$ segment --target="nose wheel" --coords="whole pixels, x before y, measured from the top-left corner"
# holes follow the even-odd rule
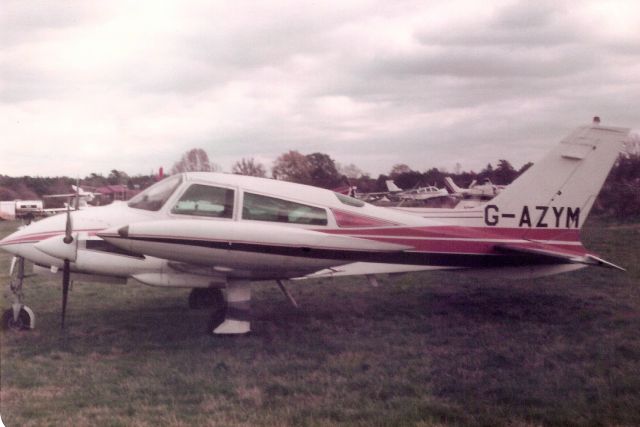
[[[30,308],[23,304],[24,297],[22,287],[25,275],[24,272],[24,258],[20,257],[15,257],[12,261],[10,275],[11,275],[10,288],[13,295],[14,301],[11,308],[3,312],[1,325],[3,330],[11,330],[15,331],[24,330],[29,330],[35,328],[35,316],[33,312]]]
[[[18,315],[15,317],[13,308],[4,311],[2,318],[2,329],[5,330],[17,331],[30,330],[35,327],[35,316],[32,310],[28,306],[23,306],[18,309]]]

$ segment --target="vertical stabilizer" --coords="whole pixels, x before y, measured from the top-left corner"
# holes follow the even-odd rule
[[[386,184],[388,191],[392,193],[404,191],[402,189],[397,186],[393,180],[388,180],[387,179]]]
[[[630,129],[603,126],[595,125],[581,127],[575,130],[556,147],[498,195],[484,206],[484,222],[486,226],[528,229],[580,229],[587,217],[599,192],[617,157]]]
[[[448,190],[449,189],[451,193],[456,194],[462,193],[462,189],[456,185],[452,178],[448,176],[444,178],[445,184]],[[476,182],[474,180],[472,184]]]

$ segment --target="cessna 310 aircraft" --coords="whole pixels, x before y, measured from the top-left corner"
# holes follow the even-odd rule
[[[64,323],[70,278],[122,281],[133,280],[150,286],[194,288],[189,297],[191,307],[212,307],[211,333],[218,334],[242,334],[250,331],[251,282],[275,279],[292,302],[296,303],[284,287],[283,280],[325,276],[367,275],[374,284],[376,274],[443,269],[477,272],[492,271],[506,277],[533,277],[571,271],[590,265],[620,268],[588,252],[580,243],[580,230],[629,130],[594,125],[578,128],[491,202],[474,210],[434,209],[427,217],[372,205],[328,190],[281,181],[218,173],[183,173],[162,180],[127,202],[70,212],[30,224],[0,241],[0,248],[14,254],[12,289],[16,301],[3,317],[7,326],[15,328],[34,328],[35,316],[23,302],[24,259],[34,262],[36,271],[62,273],[62,319]]]

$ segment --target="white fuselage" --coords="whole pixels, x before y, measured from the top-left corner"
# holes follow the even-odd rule
[[[163,231],[169,230],[172,223],[191,222],[190,237],[206,235],[232,243],[258,243],[267,241],[298,246],[303,249],[330,240],[335,247],[358,246],[354,241],[340,242],[341,237],[325,235],[323,231],[338,230],[338,220],[349,221],[349,214],[383,224],[425,225],[430,222],[414,216],[368,205],[354,207],[340,202],[331,191],[306,187],[308,194],[300,194],[300,185],[283,182],[220,174],[187,174],[159,210],[137,209],[120,202],[106,206],[70,212],[75,240],[69,245],[63,242],[67,214],[63,213],[34,222],[0,241],[0,248],[54,272],[63,267],[64,259],[70,259],[72,273],[137,279],[147,284],[163,286],[211,286],[211,280],[221,281],[229,277],[260,279],[295,277],[350,262],[342,259],[315,258],[304,255],[249,251],[231,251],[225,248],[199,247],[191,245],[176,249],[176,245],[153,244],[153,256],[137,254],[147,253],[145,245],[141,245],[134,251],[121,250],[105,242],[98,234],[106,230],[139,224],[168,221]],[[245,192],[277,195],[285,200],[303,203],[323,211],[326,218],[326,224],[280,223],[243,219],[243,197]],[[233,190],[235,206],[229,218],[210,217],[193,215],[193,209],[198,203],[182,201],[183,196],[193,184],[222,186]],[[218,212],[208,203],[199,203],[202,212]],[[371,247],[371,242],[365,241],[362,249]],[[207,280],[195,280],[194,274]],[[178,232],[184,237],[186,232],[182,229]]]

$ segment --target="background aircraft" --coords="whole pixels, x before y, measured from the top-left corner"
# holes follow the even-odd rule
[[[385,183],[387,187],[388,191],[384,192],[378,192],[358,194],[356,193],[357,198],[370,202],[385,201],[425,201],[430,199],[450,196],[446,189],[440,189],[434,186],[419,187],[407,190],[404,190],[396,185],[394,180],[386,180]]]
[[[410,200],[417,201],[423,201],[435,198],[444,197],[448,197],[450,193],[445,189],[440,189],[434,186],[430,186],[420,187],[408,190],[402,190],[395,184],[393,180],[387,180],[386,183],[389,190],[393,195],[393,197],[401,200],[402,201]]]
[[[531,277],[566,272],[592,265],[620,268],[587,251],[580,242],[580,230],[629,130],[595,125],[580,127],[488,204],[471,210],[440,209],[421,215],[375,206],[328,190],[281,181],[235,175],[208,173],[184,173],[162,180],[127,202],[67,213],[35,222],[0,241],[0,248],[14,254],[11,288],[15,304],[3,314],[4,325],[14,328],[32,328],[35,324],[34,314],[23,302],[24,259],[35,263],[35,271],[62,274],[62,320],[64,324],[70,279],[124,282],[131,279],[150,286],[193,288],[189,300],[191,308],[208,307],[212,309],[210,330],[216,334],[240,334],[250,332],[251,282],[275,279],[287,297],[294,303],[282,280],[345,275],[366,275],[374,284],[376,274],[443,269],[468,271],[474,274],[493,272],[508,277]]]
[[[493,184],[489,178],[484,179],[482,183],[478,184],[475,179],[471,182],[468,188],[461,188],[457,186],[451,177],[445,177],[445,185],[453,195],[465,198],[472,198],[484,200],[490,200],[499,194],[505,187],[505,186]]]
[[[66,199],[65,208],[59,209],[48,209],[47,212],[57,212],[66,210],[67,205],[68,206],[75,210],[87,208],[90,202],[94,201],[96,197],[101,194],[98,192],[87,191],[78,185],[70,185],[74,193],[59,194],[43,195],[42,198],[59,198]]]

